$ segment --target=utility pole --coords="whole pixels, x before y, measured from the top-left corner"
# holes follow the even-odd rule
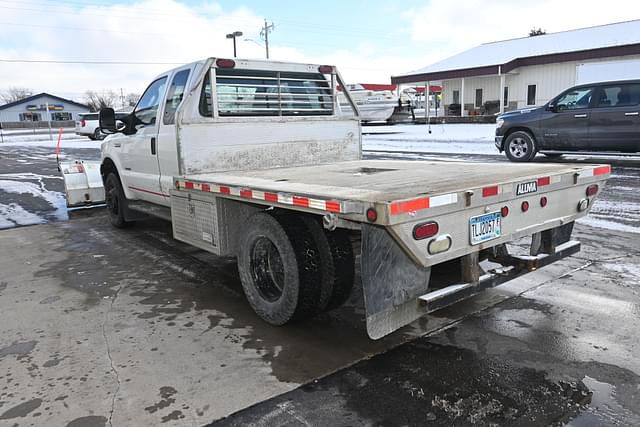
[[[261,28],[260,36],[265,39],[266,59],[269,59],[269,42],[268,38],[269,32],[273,31],[274,30],[274,26],[273,21],[271,24],[267,24],[267,21],[265,17],[264,23],[264,27]]]

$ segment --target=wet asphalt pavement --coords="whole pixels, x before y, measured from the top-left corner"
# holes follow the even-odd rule
[[[0,204],[17,204],[49,223],[0,231],[0,425],[231,425],[550,425],[640,425],[640,239],[640,163],[623,159],[613,161],[613,176],[589,219],[577,225],[574,236],[584,244],[578,254],[428,317],[380,341],[369,341],[363,328],[361,294],[356,291],[346,306],[308,322],[281,328],[270,327],[257,319],[244,300],[233,259],[218,258],[172,240],[170,225],[152,220],[125,231],[110,228],[102,210],[76,211],[67,222],[55,198],[0,190]],[[0,181],[27,181],[48,192],[59,192],[62,188],[49,148],[0,147]],[[438,156],[500,162],[501,156],[402,154],[368,153],[377,157],[433,158]],[[86,159],[98,157],[94,149],[66,149],[64,154]]]

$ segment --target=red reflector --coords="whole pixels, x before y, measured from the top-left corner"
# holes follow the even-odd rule
[[[548,177],[544,177],[538,178],[537,182],[538,186],[545,186],[550,184],[550,177],[546,176]]]
[[[494,196],[498,194],[498,186],[492,186],[490,187],[486,187],[482,189],[482,195],[483,197],[487,197]]]
[[[413,230],[413,236],[415,240],[420,240],[431,237],[437,234],[439,230],[439,225],[435,222],[431,221],[431,222],[424,223],[416,225]]]
[[[222,68],[234,68],[235,66],[235,61],[231,59],[222,59],[220,58],[216,60],[216,63],[217,67]]]
[[[501,208],[501,216],[503,217],[507,217],[509,214],[509,208],[506,206],[505,206]]]
[[[230,188],[225,186],[220,186],[220,193],[225,194],[230,194]]]
[[[180,183],[181,182],[177,181],[175,183],[175,188],[178,189],[180,188]]]
[[[340,202],[332,201],[326,201],[325,203],[326,209],[327,211],[339,213],[341,212],[341,207]]]
[[[367,220],[371,222],[376,222],[377,220],[378,215],[376,210],[373,208],[369,208],[368,210],[367,208],[366,214]]]
[[[593,174],[597,176],[597,175],[608,174],[611,172],[611,168],[610,165],[606,165],[604,166],[598,167],[593,170]]]
[[[310,199],[301,197],[294,196],[293,195],[292,200],[293,205],[304,207],[308,207],[309,205],[309,200]]]
[[[319,66],[318,71],[323,74],[329,74],[333,73],[333,67],[331,66],[325,65],[321,65],[323,66]]]
[[[521,208],[523,212],[524,212],[528,211],[529,207],[529,203],[527,201],[523,201],[521,205]]]
[[[390,213],[393,215],[410,212],[416,211],[422,209],[426,209],[430,207],[430,200],[427,196],[427,198],[416,199],[407,201],[391,203],[390,208]]]
[[[201,184],[201,190],[204,192],[210,192],[210,185],[208,184]]]
[[[548,200],[546,196],[542,196],[540,200],[540,206],[542,207],[544,207],[548,204]]]
[[[278,195],[275,193],[266,192],[264,193],[265,199],[266,201],[273,202],[278,202]]]
[[[193,189],[194,187],[194,183],[192,182],[185,182],[185,188],[188,189]]]
[[[240,192],[240,196],[244,198],[252,198],[252,191],[250,190],[241,190]]]
[[[597,194],[599,188],[597,184],[594,184],[587,187],[586,192],[587,197],[590,197],[595,195],[596,194]]]

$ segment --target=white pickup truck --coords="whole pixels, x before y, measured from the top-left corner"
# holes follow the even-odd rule
[[[242,286],[251,307],[264,320],[277,326],[337,307],[349,297],[359,262],[369,336],[375,340],[433,311],[579,251],[579,243],[570,239],[574,220],[586,214],[610,173],[609,165],[580,165],[362,160],[359,118],[341,113],[335,87],[347,87],[334,66],[237,59],[210,58],[163,73],[149,85],[132,114],[117,121],[112,109],[100,112],[100,129],[111,134],[102,144],[101,163],[73,162],[61,165],[69,189],[68,203],[74,205],[99,201],[102,181],[112,225],[122,228],[149,214],[171,219],[175,238],[216,254],[237,256]],[[509,242],[531,235],[527,253],[514,253]],[[359,110],[346,91],[352,112]]]

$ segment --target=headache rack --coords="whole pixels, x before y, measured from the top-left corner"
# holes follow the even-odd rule
[[[212,117],[315,116],[331,116],[341,109],[337,101],[337,84],[345,85],[334,66],[309,66],[305,69],[299,70],[286,69],[282,70],[236,67],[234,62],[224,59],[223,64],[234,63],[232,67],[213,66],[206,75],[200,99],[200,110],[202,115]],[[213,80],[216,85],[209,84]]]

